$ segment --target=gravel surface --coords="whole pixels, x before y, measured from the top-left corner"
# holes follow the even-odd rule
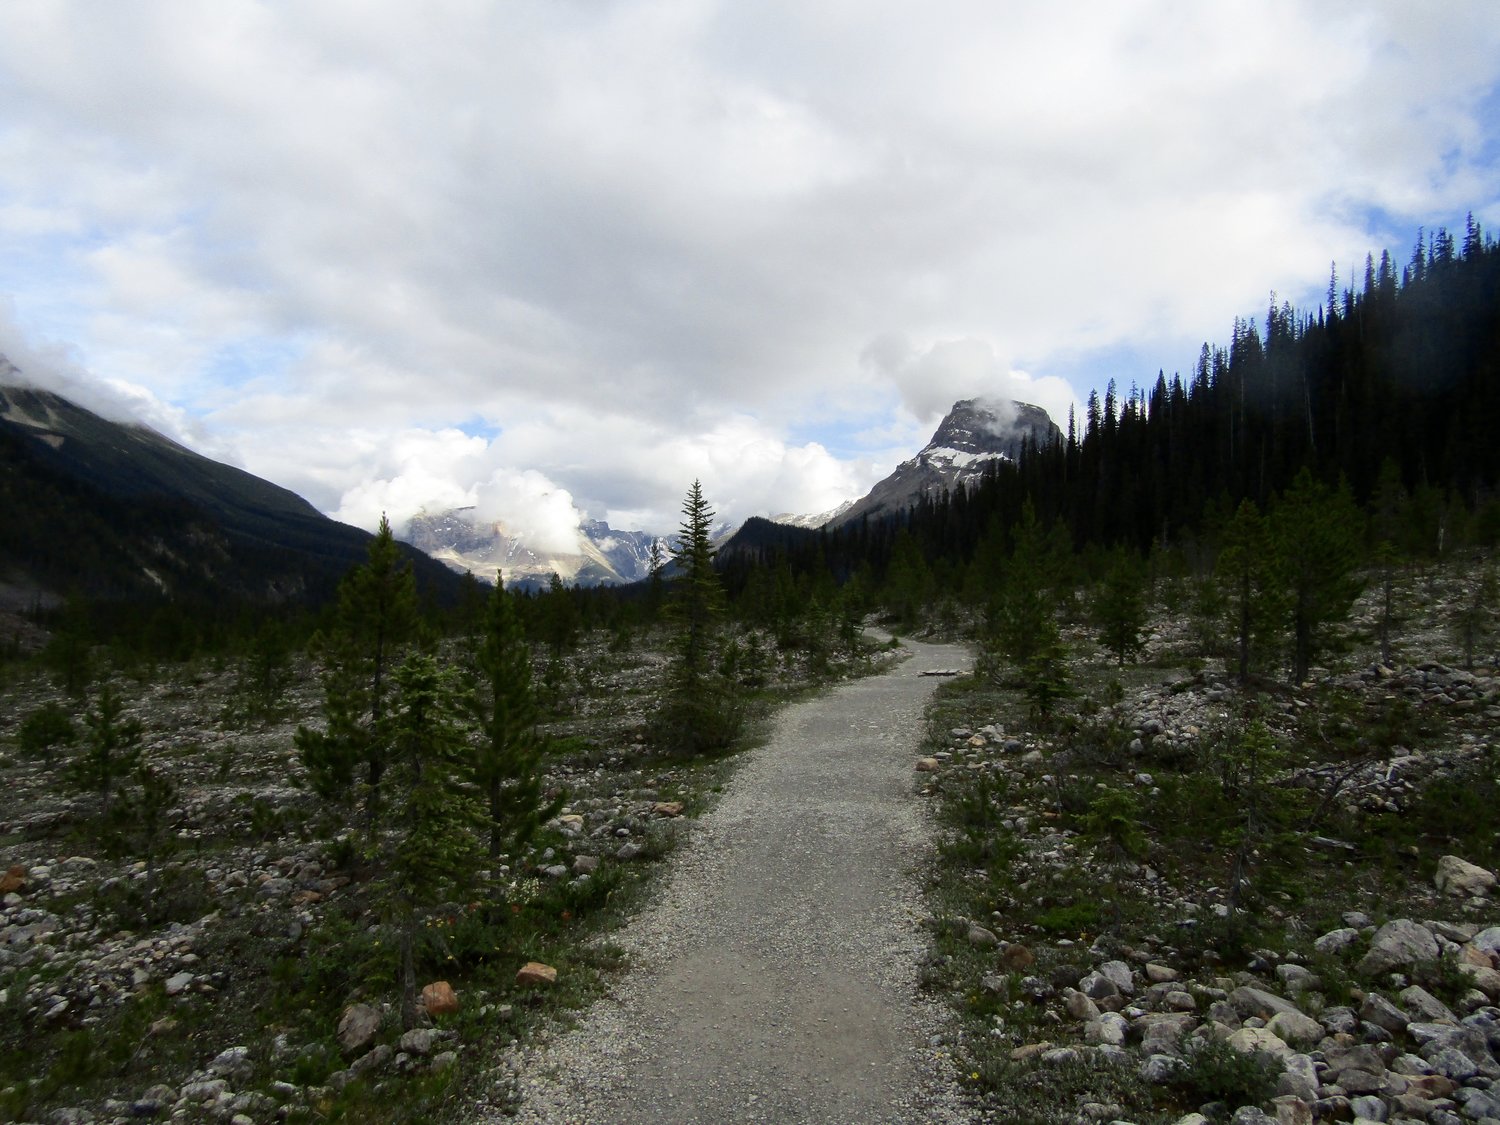
[[[616,937],[632,958],[632,969],[611,996],[588,1012],[579,1027],[510,1060],[523,1099],[518,1120],[532,1122],[969,1122],[947,1055],[936,1043],[948,1017],[918,993],[918,968],[928,943],[917,923],[921,909],[919,869],[930,853],[932,831],[912,784],[925,704],[940,681],[921,672],[968,666],[964,649],[907,642],[911,657],[879,676],[856,681],[783,711],[767,744],[749,754],[714,811],[702,818],[677,856],[661,896]]]

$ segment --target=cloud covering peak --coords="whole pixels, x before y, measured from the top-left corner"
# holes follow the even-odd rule
[[[725,515],[823,510],[864,490],[919,444],[953,400],[980,395],[1039,402],[1059,420],[1088,387],[1190,365],[1199,341],[1222,338],[1232,317],[1262,309],[1267,288],[1315,305],[1333,258],[1352,277],[1368,249],[1404,244],[1419,222],[1499,221],[1500,24],[1487,0],[1352,4],[1080,0],[1071,5],[730,3],[726,0],[291,3],[60,0],[0,6],[0,295],[10,296],[18,351],[66,341],[71,366],[140,392],[246,466],[359,523],[383,506],[467,501],[553,527],[567,511],[670,527],[685,485],[698,475]]]

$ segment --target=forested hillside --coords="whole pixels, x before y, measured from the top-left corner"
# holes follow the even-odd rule
[[[1500,532],[1500,509],[1494,498],[1500,452],[1489,431],[1500,407],[1500,247],[1470,218],[1461,244],[1445,230],[1419,235],[1408,265],[1399,271],[1388,252],[1368,258],[1361,283],[1343,289],[1332,276],[1325,305],[1309,313],[1272,299],[1263,322],[1235,320],[1228,345],[1205,345],[1188,375],[1159,373],[1153,384],[1091,394],[1084,418],[1069,418],[1066,437],[1044,446],[1027,445],[1017,463],[996,462],[979,483],[908,511],[904,519],[853,524],[822,536],[757,531],[747,549],[736,552],[736,568],[781,555],[802,573],[826,564],[841,581],[867,565],[875,579],[885,579],[901,530],[910,533],[927,565],[954,590],[987,536],[1002,535],[1004,548],[1028,504],[1042,527],[1060,525],[1074,551],[1123,547],[1143,555],[1154,547],[1195,553],[1198,540],[1212,539],[1244,499],[1264,510],[1305,469],[1330,488],[1345,484],[1357,505],[1400,509],[1399,541],[1408,553],[1437,555],[1462,539],[1491,544]]]

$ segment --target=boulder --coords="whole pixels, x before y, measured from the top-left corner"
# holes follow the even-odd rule
[[[346,1057],[360,1054],[369,1048],[378,1034],[382,1020],[381,1012],[371,1005],[360,1003],[346,1007],[337,1029],[337,1039]]]
[[[992,947],[999,944],[999,938],[993,931],[973,923],[969,923],[966,933],[966,940],[971,946],[982,947]]]
[[[1336,955],[1357,942],[1360,936],[1360,931],[1352,927],[1343,927],[1329,932],[1321,936],[1313,943],[1313,947],[1316,952],[1327,955]]]
[[[1448,1007],[1421,986],[1413,985],[1401,991],[1399,997],[1403,1008],[1417,1020],[1430,1023],[1436,1022],[1457,1023],[1456,1017]]]
[[[1099,972],[1113,983],[1121,994],[1125,996],[1133,996],[1136,989],[1134,974],[1132,970],[1126,963],[1116,960],[1106,962],[1100,966]]]
[[[932,757],[922,757],[917,762],[915,768],[917,772],[932,773],[937,772],[939,768],[939,763],[937,759]]]
[[[211,1074],[226,1079],[247,1079],[255,1069],[250,1057],[250,1049],[246,1046],[234,1046],[221,1051],[209,1064],[208,1069]]]
[[[27,868],[22,865],[11,865],[4,875],[0,875],[0,895],[22,892],[26,887]]]
[[[1010,944],[1002,953],[1000,959],[1002,966],[1010,971],[1022,971],[1032,966],[1036,958],[1026,946],[1019,944]]]
[[[1410,1021],[1404,1012],[1378,993],[1368,993],[1364,999],[1359,1010],[1359,1018],[1367,1023],[1372,1024],[1394,1034],[1399,1034],[1405,1030]]]
[[[1496,885],[1497,879],[1494,873],[1454,855],[1445,855],[1440,858],[1434,881],[1438,890],[1450,895],[1466,897],[1480,897],[1488,895]]]
[[[398,1044],[400,1050],[408,1054],[425,1057],[431,1054],[442,1033],[435,1028],[418,1028],[404,1033],[401,1037]]]
[[[1323,1036],[1325,1030],[1318,1021],[1298,1011],[1292,1012],[1279,1012],[1268,1021],[1266,1029],[1288,1043],[1307,1044],[1317,1043]]]
[[[1410,919],[1397,919],[1387,923],[1378,930],[1371,941],[1370,949],[1358,964],[1357,969],[1362,975],[1374,976],[1396,969],[1436,960],[1440,952],[1435,936],[1428,928]]]
[[[1246,1027],[1231,1033],[1227,1038],[1227,1043],[1236,1050],[1244,1053],[1263,1052],[1279,1056],[1288,1054],[1287,1043],[1267,1028],[1252,1028]]]
[[[674,818],[680,816],[683,812],[685,807],[682,801],[663,801],[654,803],[651,810],[655,815],[666,818]]]
[[[1282,1013],[1301,1014],[1300,1009],[1293,1003],[1268,991],[1247,986],[1234,989],[1229,996],[1228,1000],[1243,1017],[1253,1016],[1266,1019]]]
[[[527,962],[518,972],[515,979],[518,985],[552,985],[556,983],[558,976],[556,968],[539,962]]]
[[[421,989],[420,1004],[430,1017],[456,1013],[460,1006],[456,993],[447,981],[436,981],[426,985]]]

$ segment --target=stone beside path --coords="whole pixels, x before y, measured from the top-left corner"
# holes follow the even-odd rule
[[[593,1007],[577,1029],[506,1061],[497,1081],[515,1084],[522,1096],[519,1120],[529,1122],[956,1122],[969,1120],[938,1038],[948,1016],[918,995],[917,973],[926,942],[920,927],[919,866],[931,845],[931,830],[912,788],[912,760],[922,735],[923,710],[940,679],[927,675],[968,661],[961,648],[910,643],[911,658],[878,676],[848,683],[780,714],[768,744],[751,751],[715,809],[696,824],[657,901],[615,937],[632,957],[633,967],[611,997]]]

